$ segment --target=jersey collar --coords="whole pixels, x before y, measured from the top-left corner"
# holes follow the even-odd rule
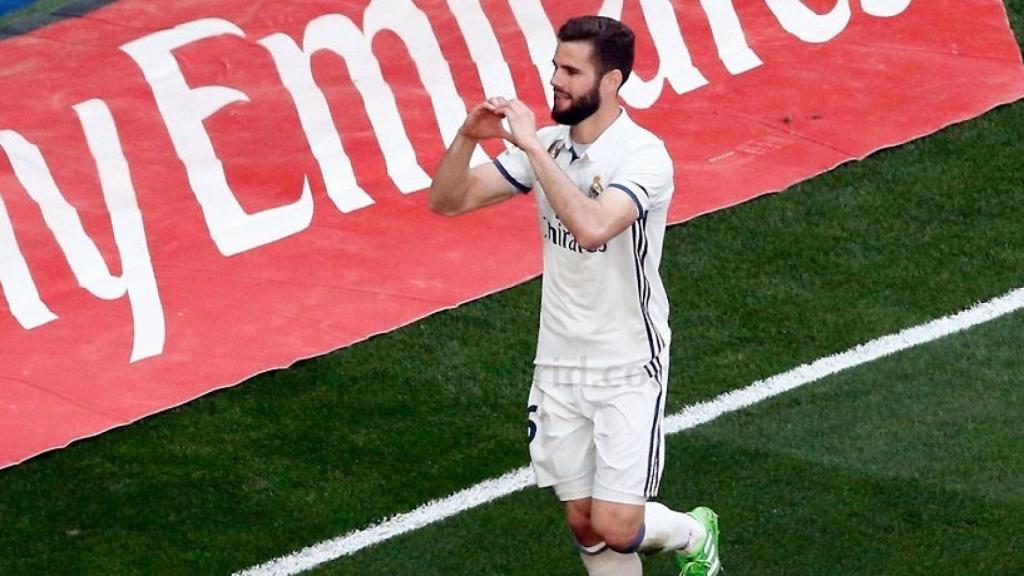
[[[627,134],[633,122],[624,108],[619,106],[620,114],[598,137],[595,141],[590,144],[581,156],[595,163],[603,163],[612,159],[622,151],[622,147],[617,144]],[[565,133],[566,143],[571,142],[568,126]]]

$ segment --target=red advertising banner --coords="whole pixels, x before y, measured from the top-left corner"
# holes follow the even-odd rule
[[[181,1],[172,4],[123,0],[0,43],[0,468],[149,415],[254,375],[344,346],[533,277],[540,272],[540,242],[533,199],[524,197],[452,220],[428,212],[425,191],[431,173],[470,106],[491,94],[522,98],[546,119],[555,28],[570,15],[596,12],[623,18],[638,34],[637,73],[621,94],[634,119],[661,135],[676,163],[677,192],[671,215],[675,223],[774,191],[880,149],[914,139],[1023,96],[1024,77],[1020,53],[999,0],[622,0],[555,2],[549,0]],[[492,142],[476,152],[479,163],[502,150]]]

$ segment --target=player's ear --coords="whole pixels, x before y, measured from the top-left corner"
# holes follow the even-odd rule
[[[618,92],[623,82],[623,78],[622,71],[618,69],[614,69],[605,73],[601,80],[602,86],[602,90],[613,95]]]

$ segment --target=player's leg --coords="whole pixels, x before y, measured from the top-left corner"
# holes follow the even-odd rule
[[[529,451],[532,465],[539,488],[553,487],[561,502],[590,498],[592,489],[595,456],[592,438],[593,428],[591,420],[580,412],[572,386],[539,381],[535,379],[530,391],[528,411]]]
[[[574,540],[582,561],[590,576],[640,576],[642,572],[642,564],[638,555],[634,552],[623,553],[612,549],[591,527],[591,498],[564,501],[567,520],[574,534]]]
[[[590,527],[596,538],[604,541],[612,548],[621,552],[655,552],[697,549],[697,545],[702,543],[707,532],[702,523],[688,513],[677,512],[657,502],[648,502],[642,505],[629,504],[593,499],[590,508]]]
[[[594,498],[590,507],[590,527],[595,539],[600,538],[612,549],[622,554],[676,552],[676,562],[683,576],[716,576],[721,569],[717,548],[718,544],[717,516],[708,508],[699,508],[687,513],[675,511],[658,502],[649,502],[644,505],[627,504],[601,500]]]
[[[661,424],[663,416],[665,390],[660,378],[644,378],[636,382],[613,386],[596,387],[588,391],[587,401],[595,405],[594,426],[596,465],[593,499],[591,506],[591,524],[595,532],[621,552],[639,551],[644,552],[677,551],[680,567],[686,576],[712,576],[720,571],[717,555],[717,518],[707,508],[699,508],[689,513],[678,512],[659,503],[646,501],[656,496],[664,463],[664,437]]]
[[[622,553],[631,553],[639,550],[644,538],[645,504],[616,502],[598,499],[593,499],[591,506],[591,527],[595,534],[611,548]]]
[[[639,555],[635,551],[624,553],[613,549],[596,533],[591,525],[591,498],[583,498],[576,500],[565,501],[565,517],[572,531],[573,539],[580,553],[580,557],[590,576],[640,576],[644,572]]]
[[[592,423],[588,416],[579,410],[574,386],[553,384],[534,380],[529,399],[529,429],[531,462],[540,487],[553,487],[556,494],[565,506],[567,521],[584,565],[591,576],[639,576],[642,572],[641,562],[637,554],[621,554],[609,548],[590,530],[590,501],[595,466]]]
[[[591,525],[591,498],[581,498],[577,499],[564,501],[567,522],[573,534],[574,541],[579,548],[591,548],[603,543],[602,539],[593,529]]]

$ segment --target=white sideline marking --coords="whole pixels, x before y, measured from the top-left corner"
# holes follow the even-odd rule
[[[666,419],[666,434],[673,434],[711,421],[724,414],[745,408],[772,397],[834,374],[987,322],[1024,308],[1024,288],[1019,288],[1004,295],[952,315],[947,316],[876,339],[838,354],[831,355],[757,382],[744,388],[724,393],[712,400],[689,406]],[[436,522],[518,491],[533,484],[532,469],[523,467],[490,479],[441,499],[429,502],[410,512],[396,515],[384,521],[238,572],[233,576],[280,576],[297,574],[317,566]]]

